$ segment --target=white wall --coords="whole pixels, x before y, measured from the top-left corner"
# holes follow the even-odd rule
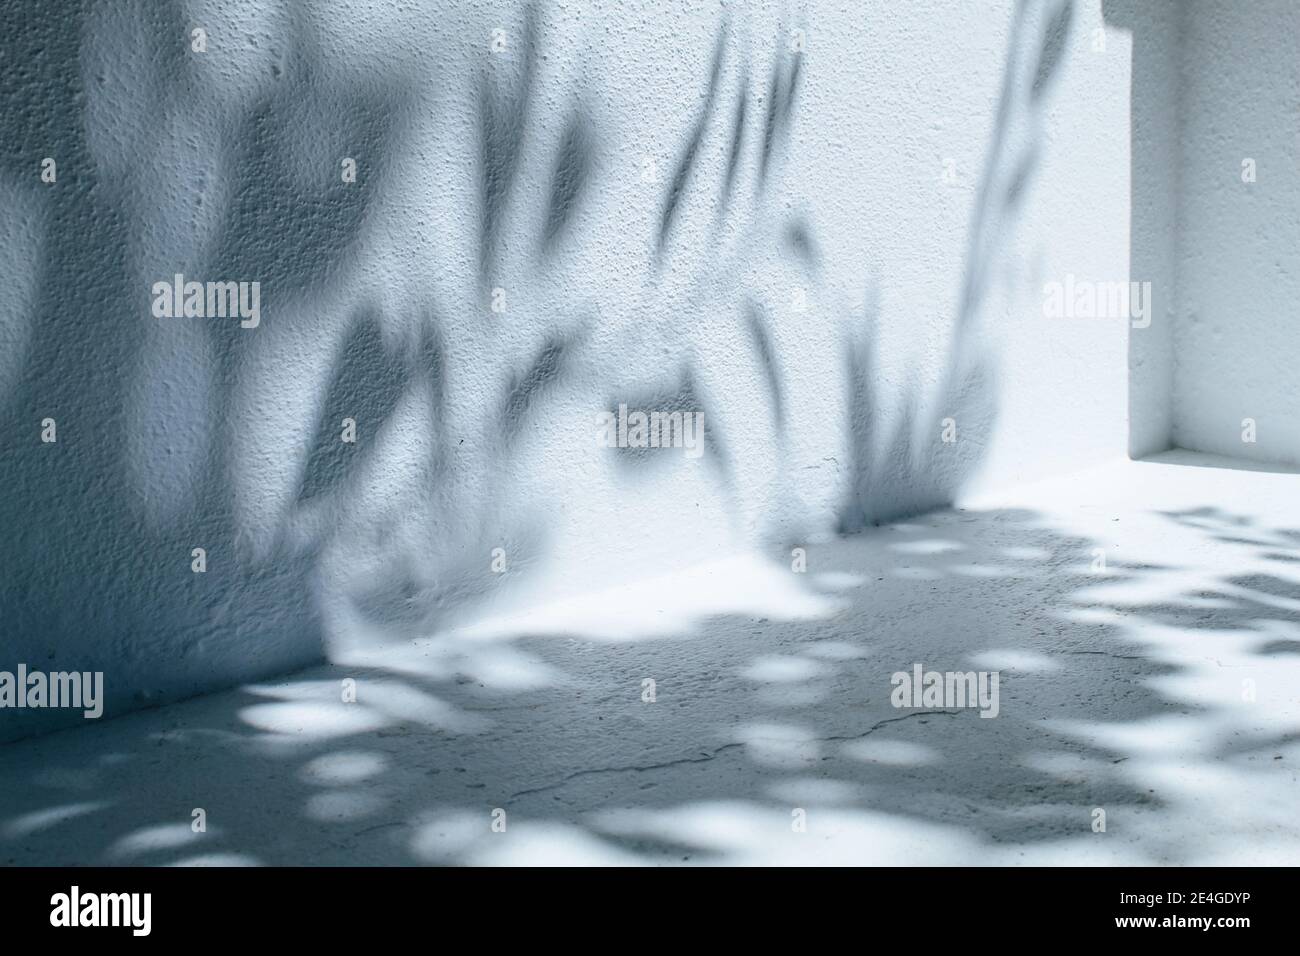
[[[1300,129],[1295,98],[1300,79],[1296,40],[1300,33],[1300,7],[1286,0],[1266,0],[1248,5],[1192,2],[1184,10],[1182,145],[1179,172],[1179,300],[1176,353],[1174,440],[1177,446],[1265,461],[1300,464],[1300,378],[1295,371],[1300,348],[1300,163]],[[1257,441],[1244,443],[1242,421],[1255,420]],[[1255,160],[1256,182],[1242,182],[1244,159]]]
[[[779,559],[810,536],[943,504],[964,492],[1071,469],[1127,450],[1126,320],[1047,319],[1042,286],[1069,273],[1096,282],[1128,278],[1130,34],[1103,22],[1099,4],[812,3],[723,9],[716,3],[539,4],[531,60],[527,18],[518,4],[338,2],[92,5],[86,19],[24,14],[0,25],[6,63],[45,51],[0,103],[0,194],[24,196],[0,258],[24,278],[0,304],[4,341],[22,344],[23,359],[4,365],[3,519],[12,539],[0,558],[7,633],[0,664],[105,670],[111,713],[283,670],[357,644],[421,634],[489,612],[750,548]],[[598,446],[594,416],[619,405],[704,411],[709,446],[698,460],[668,449],[633,453]],[[179,271],[192,278],[261,281],[262,325],[150,316],[149,286]],[[8,737],[61,717],[28,712],[0,724]],[[40,446],[38,421],[58,416],[60,443]],[[39,183],[39,159],[59,155],[59,183]],[[209,52],[192,54],[185,41],[193,25],[208,30]],[[359,443],[338,442],[342,417],[358,421]],[[341,157],[358,159],[358,182],[340,182]],[[208,548],[209,571],[191,573],[192,547]],[[955,419],[958,442],[940,442],[942,419]],[[505,550],[507,573],[491,572],[492,549]],[[491,311],[492,289],[505,290],[506,311]]]
[[[1177,0],[1105,0],[1104,12],[1109,27],[1127,37],[1132,59],[1129,120],[1131,161],[1129,231],[1131,280],[1149,283],[1152,297],[1150,325],[1129,332],[1129,451],[1135,459],[1168,449],[1173,442],[1175,338],[1178,288],[1178,228],[1181,122],[1183,5]]]

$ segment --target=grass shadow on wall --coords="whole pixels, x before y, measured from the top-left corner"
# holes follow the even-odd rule
[[[743,284],[743,249],[689,248],[681,224],[696,199],[721,197],[714,224],[815,288],[823,279],[815,221],[781,202],[806,74],[801,56],[780,43],[755,84],[722,82],[739,49],[725,23],[702,81],[703,106],[656,201],[658,233],[647,237],[646,289],[672,354],[651,364],[635,352],[602,362],[591,333],[597,314],[576,303],[510,319],[533,333],[517,354],[497,355],[474,302],[447,308],[425,283],[395,292],[368,287],[356,261],[384,260],[403,138],[425,103],[415,79],[395,67],[348,97],[356,79],[330,60],[308,12],[293,10],[236,87],[223,87],[186,54],[187,24],[177,4],[88,5],[79,17],[19,16],[0,25],[5,72],[0,90],[0,176],[33,185],[45,239],[29,263],[36,277],[28,350],[1,412],[0,477],[8,491],[0,510],[11,543],[0,552],[4,615],[13,636],[0,663],[48,661],[121,675],[109,681],[109,713],[175,699],[319,661],[342,592],[362,616],[405,636],[441,624],[481,598],[488,549],[504,542],[520,571],[545,557],[554,508],[521,495],[525,424],[552,409],[624,395],[681,397],[708,411],[711,473],[739,536],[754,526],[767,541],[794,494],[761,516],[766,465],[747,461],[755,431],[771,439],[773,470],[789,472],[790,355],[763,297]],[[1069,24],[1068,3],[1041,19],[1020,3],[1011,26],[1010,59],[968,248],[962,303],[938,393],[908,395],[898,420],[886,421],[870,327],[848,318],[844,356],[852,387],[844,403],[855,452],[842,530],[947,502],[972,468],[991,418],[991,365],[973,343],[993,264],[1037,154],[1007,132],[1035,121]],[[521,206],[525,151],[541,146],[543,213],[528,248],[544,265],[524,280],[555,283],[601,165],[603,133],[584,79],[557,125],[555,142],[525,135],[544,24],[530,7],[519,56],[478,81],[477,247],[467,251],[481,285],[510,252],[511,212]],[[193,278],[266,279],[265,324],[252,337],[234,323],[149,320],[150,283],[178,272]],[[730,363],[706,360],[701,341],[727,328],[768,400],[769,421],[724,402]],[[933,442],[932,421],[952,407],[971,441],[954,451]],[[716,325],[685,329],[670,304],[652,298],[671,277],[691,313]],[[713,134],[730,150],[715,182],[699,159]],[[57,154],[61,176],[49,189],[35,186],[41,156]],[[337,167],[339,153],[358,156],[364,174],[346,190]],[[611,470],[657,476],[630,455],[611,455]],[[357,419],[359,441],[347,447],[335,440],[348,416]],[[46,416],[58,421],[58,443],[38,440]],[[206,551],[206,572],[192,571],[194,548]],[[6,736],[35,727],[6,723]]]

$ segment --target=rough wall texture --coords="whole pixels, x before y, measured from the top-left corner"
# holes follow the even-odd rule
[[[1183,106],[1178,245],[1180,298],[1175,342],[1174,439],[1179,447],[1290,464],[1300,463],[1300,378],[1294,373],[1300,337],[1296,303],[1300,298],[1300,124],[1295,111],[1300,69],[1294,42],[1300,31],[1300,6],[1282,0],[1251,3],[1247,17],[1238,5],[1197,1],[1185,6],[1182,57]],[[1254,441],[1242,441],[1252,436],[1246,418],[1254,421]]]
[[[337,649],[429,631],[476,614],[753,547],[779,558],[804,539],[949,502],[969,483],[1004,484],[1125,452],[1127,322],[1045,320],[1041,286],[1069,272],[1106,279],[1128,276],[1129,158],[1130,40],[1092,3],[577,4],[322,2],[5,4],[0,22],[0,420],[2,667],[104,670],[110,714],[303,665]],[[151,315],[151,285],[179,273],[190,279],[260,282],[261,322]],[[600,446],[596,414],[629,408],[704,412],[705,453]],[[3,737],[79,719],[79,713],[7,713]],[[57,181],[41,181],[44,158],[57,160]],[[57,422],[57,442],[41,442],[44,419]],[[344,418],[356,421],[356,442],[341,442]],[[206,572],[191,569],[195,547],[206,549]]]
[[[1132,58],[1130,102],[1131,204],[1129,224],[1130,280],[1151,283],[1150,325],[1131,329],[1129,347],[1129,451],[1135,459],[1168,449],[1173,442],[1173,404],[1178,266],[1176,237],[1178,225],[1182,103],[1181,59],[1184,5],[1174,0],[1104,0],[1106,24],[1128,35]]]

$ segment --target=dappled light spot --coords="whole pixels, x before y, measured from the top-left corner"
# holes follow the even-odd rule
[[[498,639],[521,633],[536,635],[577,634],[604,640],[631,640],[689,630],[710,615],[738,613],[789,620],[829,615],[841,606],[836,600],[806,590],[789,571],[753,555],[741,555],[536,607],[523,614],[493,618],[451,632],[458,639]],[[628,608],[638,608],[642,613],[628,614]]]
[[[356,784],[380,774],[388,765],[388,758],[382,753],[359,751],[351,751],[325,754],[310,761],[302,768],[301,777],[308,782],[328,786]]]
[[[217,837],[221,831],[216,826],[209,826],[206,832],[195,832],[187,819],[182,822],[155,825],[138,829],[116,840],[107,850],[106,857],[116,862],[123,862],[145,855],[174,850]]]
[[[20,815],[4,822],[0,829],[6,839],[23,839],[63,823],[71,819],[99,811],[110,805],[106,802],[95,801],[62,805],[34,811]]]
[[[1001,549],[1001,553],[1009,558],[1024,561],[1041,561],[1049,557],[1050,552],[1043,548],[1035,547],[1015,546]]]
[[[1061,670],[1063,665],[1046,653],[1012,648],[994,648],[970,655],[967,659],[970,665],[976,668],[991,671],[1009,670],[1030,673],[1049,673]]]
[[[310,739],[327,739],[374,731],[392,724],[391,720],[360,704],[329,704],[313,702],[259,704],[241,709],[238,716],[247,725],[261,731]]]
[[[973,578],[990,579],[1013,579],[1019,577],[1030,577],[1040,572],[1033,569],[1011,567],[993,564],[964,564],[951,566],[950,571],[955,574]]]
[[[956,541],[940,539],[924,539],[926,540],[896,542],[889,545],[890,550],[905,555],[930,555],[943,554],[963,550],[964,546]]]
[[[164,864],[169,866],[188,867],[250,867],[263,865],[254,857],[247,854],[225,853],[211,853],[187,857]]]
[[[417,860],[427,863],[442,863],[451,862],[477,842],[490,835],[490,818],[486,812],[475,813],[466,810],[423,814],[413,825],[414,832],[410,838],[410,849]]]
[[[742,673],[745,678],[752,681],[764,683],[776,683],[805,681],[829,672],[825,666],[807,658],[790,656],[764,656],[753,661]]]
[[[792,725],[770,724],[754,724],[738,728],[733,737],[743,744],[750,759],[763,766],[786,768],[806,767],[816,762],[821,755],[821,745],[809,729]]]

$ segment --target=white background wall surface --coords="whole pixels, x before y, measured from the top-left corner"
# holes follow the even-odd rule
[[[0,95],[0,259],[8,277],[0,301],[4,620],[0,662],[106,671],[110,713],[273,673],[368,643],[406,638],[491,612],[748,549],[781,559],[802,540],[950,502],[959,494],[1071,469],[1127,451],[1127,320],[1046,318],[1042,287],[1053,280],[1125,281],[1130,277],[1132,35],[1093,3],[572,4],[325,2],[139,2],[84,5],[76,14],[8,5],[0,30],[5,76]],[[172,276],[261,282],[261,324],[150,315],[150,286]],[[601,448],[594,419],[619,406],[704,412],[706,453]],[[1191,252],[1242,276],[1255,228],[1284,229],[1238,212],[1240,242]],[[1261,188],[1285,161],[1280,131],[1260,130]],[[1202,279],[1200,322],[1239,319]],[[31,713],[3,725],[12,736],[64,715]],[[1217,215],[1213,191],[1189,204],[1189,217]],[[1284,301],[1279,295],[1251,312],[1264,330]],[[58,419],[58,443],[38,442],[43,417]],[[1255,256],[1251,269],[1272,269],[1283,292],[1284,264]],[[58,183],[39,181],[44,156],[58,158]],[[357,421],[357,444],[338,441],[343,417]],[[192,573],[191,550],[206,547],[208,571]],[[357,159],[357,182],[341,182],[342,158]],[[206,53],[189,48],[193,27],[207,30]],[[958,441],[940,441],[943,419],[954,419]],[[494,548],[506,554],[507,571],[491,572]]]
[[[1175,340],[1174,443],[1181,447],[1273,462],[1300,463],[1300,379],[1295,370],[1300,344],[1300,177],[1300,116],[1295,109],[1300,73],[1295,41],[1300,32],[1300,7],[1284,0],[1267,0],[1247,6],[1195,1],[1184,6],[1178,253],[1179,309]],[[1242,442],[1243,421],[1255,420],[1256,442]],[[1254,160],[1255,182],[1243,182],[1243,160]]]

